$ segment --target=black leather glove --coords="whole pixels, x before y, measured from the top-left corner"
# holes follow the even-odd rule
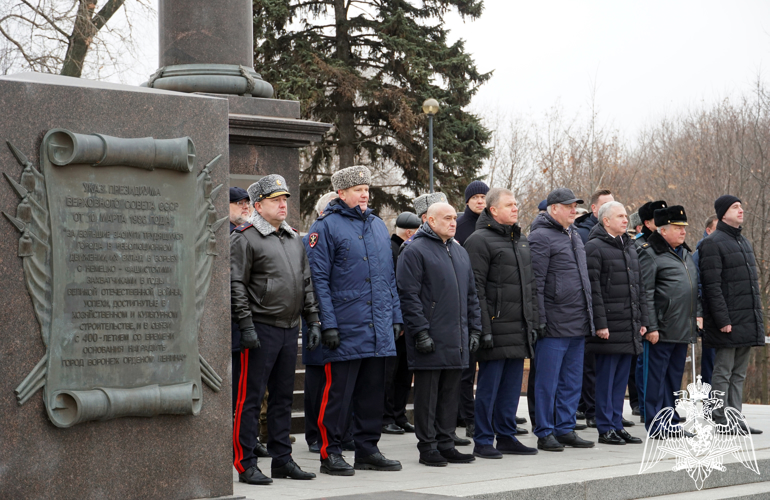
[[[401,335],[403,331],[403,325],[401,324],[395,323],[391,326],[393,326],[394,338],[397,340]]]
[[[431,353],[435,351],[435,344],[432,338],[428,334],[427,330],[422,331],[415,335],[415,348],[418,352],[426,354]]]
[[[241,328],[240,351],[242,352],[248,349],[256,349],[260,348],[260,342],[254,327],[250,325],[250,327]]]
[[[322,343],[328,348],[333,350],[339,348],[340,342],[339,331],[335,328],[330,328],[332,329],[327,329],[322,332],[321,337]]]
[[[492,334],[490,333],[488,334],[483,334],[480,339],[480,348],[483,349],[489,349],[493,348],[493,341]]]
[[[475,353],[478,350],[480,341],[481,332],[473,330],[470,332],[469,347],[471,353]]]
[[[310,323],[308,327],[307,336],[307,344],[306,346],[309,351],[312,351],[316,349],[320,343],[321,333],[320,327],[320,323]]]

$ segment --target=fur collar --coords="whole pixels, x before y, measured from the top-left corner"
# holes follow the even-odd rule
[[[279,232],[255,210],[249,221],[263,236],[268,236],[273,233]],[[298,233],[294,231],[284,219],[279,228],[292,237],[297,237]]]

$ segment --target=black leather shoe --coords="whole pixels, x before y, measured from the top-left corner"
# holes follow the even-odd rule
[[[474,436],[475,428],[475,421],[471,421],[466,423],[466,437],[471,438],[475,437]]]
[[[529,431],[527,429],[520,427],[517,426],[516,429],[516,435],[524,435],[529,434]]]
[[[496,448],[500,453],[518,455],[534,455],[538,453],[537,449],[526,446],[515,438],[511,439],[506,437],[507,438],[498,438]]]
[[[271,456],[265,446],[258,442],[257,443],[254,449],[254,451],[255,455],[260,458],[267,458]]]
[[[394,423],[389,423],[391,424],[384,425],[382,428],[382,433],[387,434],[404,434],[405,430]]]
[[[345,461],[341,455],[333,454],[329,454],[327,458],[321,460],[320,472],[325,474],[337,476],[353,476],[355,472],[352,466]]]
[[[587,426],[586,424],[576,423],[574,429],[575,430],[584,430],[588,427]]]
[[[414,425],[407,421],[403,424],[399,424],[400,427],[407,433],[414,433],[415,429]]]
[[[320,453],[321,444],[317,441],[308,445],[308,448],[309,452],[314,453]]]
[[[623,427],[631,427],[635,425],[635,423],[631,421],[624,418],[622,418],[622,423]]]
[[[255,465],[248,469],[244,472],[239,474],[239,482],[255,485],[266,485],[271,484],[273,480],[264,475],[258,467]]]
[[[741,428],[746,433],[747,429],[750,434],[758,435],[763,433],[763,431],[758,429],[752,428],[748,426],[743,423],[739,424]]]
[[[360,458],[356,458],[354,462],[354,469],[359,470],[393,471],[400,471],[402,467],[401,463],[396,460],[391,460],[386,458],[379,452],[378,452],[366,457]]]
[[[517,417],[519,416],[515,417],[516,424],[519,425],[527,423],[527,419],[523,417]]]
[[[632,415],[636,416],[640,416],[641,415],[639,407],[635,407],[633,408],[632,409]]]
[[[569,446],[577,448],[591,448],[595,446],[594,442],[582,439],[573,431],[560,436],[556,436],[556,440],[560,443],[565,446]]]
[[[586,419],[586,423],[587,427],[594,428],[598,427],[597,426],[595,417],[587,417]]]
[[[475,461],[475,457],[471,454],[464,454],[459,452],[454,448],[446,450],[439,450],[440,455],[444,458],[450,463],[469,463]]]
[[[467,446],[471,444],[471,441],[467,439],[457,436],[456,432],[452,432],[451,435],[452,438],[455,446]]]
[[[549,434],[549,435],[543,438],[538,438],[537,444],[537,448],[545,451],[560,452],[564,450],[564,446],[555,438],[553,434]]]
[[[603,434],[600,434],[598,439],[599,443],[613,445],[624,445],[627,443],[621,437],[616,434],[614,430],[610,430]]]
[[[302,471],[298,465],[291,459],[287,463],[280,467],[271,469],[271,478],[286,478],[298,480],[308,480],[313,479],[317,476],[313,473]]]
[[[420,463],[427,466],[434,467],[443,467],[447,465],[447,460],[440,454],[438,450],[430,450],[425,452],[420,452],[419,464]]]
[[[627,432],[628,431],[622,430],[616,430],[615,433],[617,435],[627,443],[630,444],[642,444],[642,439],[634,437]]]
[[[350,441],[343,442],[341,445],[341,449],[344,451],[355,451],[355,444],[354,440],[350,440]]]
[[[584,420],[586,417],[585,413],[581,411],[577,411],[576,414],[576,419],[579,420]]]

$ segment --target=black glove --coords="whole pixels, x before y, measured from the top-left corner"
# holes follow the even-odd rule
[[[315,350],[319,346],[321,336],[320,323],[310,323],[308,327],[307,336],[307,344],[306,346],[309,351]]]
[[[422,331],[415,335],[415,348],[418,352],[426,354],[431,353],[435,351],[435,345],[433,340],[428,334],[427,330]]]
[[[484,334],[481,336],[480,343],[480,348],[483,349],[489,349],[493,348],[493,341],[492,334],[490,333],[488,334]]]
[[[260,342],[254,327],[247,327],[241,328],[240,351],[242,352],[248,349],[260,349]]]
[[[474,353],[478,350],[481,332],[473,330],[470,333],[469,347],[471,353]]]
[[[397,340],[399,338],[403,331],[403,325],[401,324],[395,323],[391,326],[393,326],[394,338]]]
[[[339,331],[335,328],[330,328],[332,329],[327,329],[322,332],[321,337],[322,343],[328,348],[333,350],[338,348],[340,344]]]

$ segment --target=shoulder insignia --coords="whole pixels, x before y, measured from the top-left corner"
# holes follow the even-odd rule
[[[295,228],[291,227],[291,229],[295,232],[299,234],[299,231]]]
[[[311,248],[312,248],[316,245],[318,240],[318,236],[319,236],[317,232],[314,232],[309,235],[308,243]]]
[[[642,246],[642,248],[646,248],[650,246],[650,244],[648,243],[644,243]]]
[[[247,229],[254,226],[250,223],[246,223],[236,227],[233,231],[242,232]]]

